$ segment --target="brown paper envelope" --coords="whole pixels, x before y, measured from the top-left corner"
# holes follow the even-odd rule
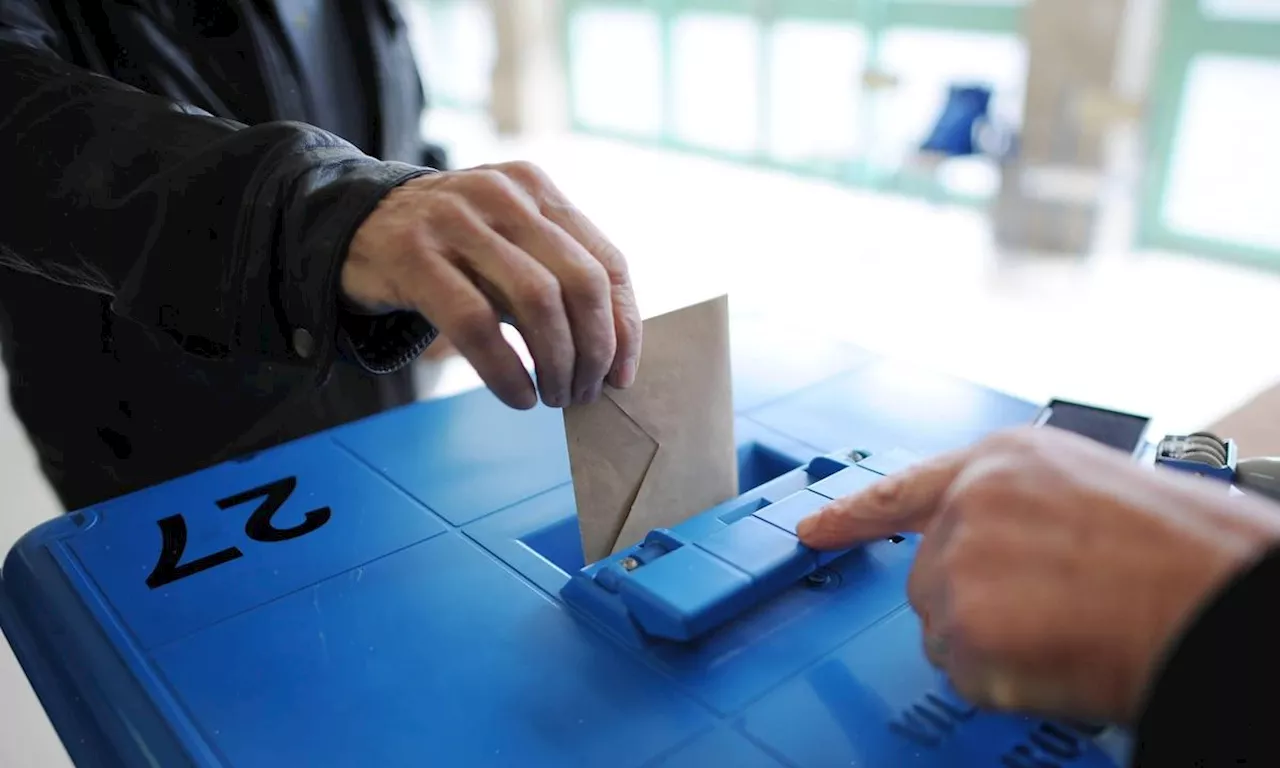
[[[738,482],[733,427],[727,296],[720,297],[648,319],[645,323],[642,355],[635,384],[626,390],[607,389],[595,403],[565,408],[564,419],[585,561],[588,565],[640,541],[651,529],[673,526],[695,514],[735,496]]]

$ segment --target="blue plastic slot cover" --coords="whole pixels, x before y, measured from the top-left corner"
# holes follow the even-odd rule
[[[711,533],[690,540],[682,534],[680,528],[652,530],[640,544],[584,568],[570,580],[561,593],[567,603],[607,626],[633,644],[644,645],[656,641],[688,642],[697,639],[753,607],[777,595],[848,551],[818,552],[802,544],[795,535],[798,523],[833,499],[859,491],[882,478],[882,474],[852,463],[845,453],[816,458],[802,469],[813,480],[806,488],[771,503],[760,501],[748,504],[745,513]],[[895,470],[908,462],[894,461]]]

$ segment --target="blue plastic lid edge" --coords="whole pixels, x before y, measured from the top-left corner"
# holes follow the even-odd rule
[[[15,652],[27,673],[53,683],[40,698],[70,757],[77,766],[116,768],[139,766],[206,766],[220,763],[198,732],[181,727],[187,720],[132,640],[123,630],[93,583],[84,574],[63,541],[91,527],[97,516],[91,512],[61,517],[32,530],[13,546],[0,573],[1,612],[6,632],[13,626]],[[35,645],[31,637],[44,637],[49,645]]]
[[[37,574],[33,572],[33,564],[48,559],[47,547],[81,530],[80,522],[70,515],[53,519],[33,529],[18,540],[7,555],[0,571],[0,626],[71,760],[77,766],[100,766],[113,768],[123,764],[108,746],[106,737],[83,698],[76,694],[76,686],[63,669],[50,662],[49,653],[57,650],[36,644],[24,615],[27,611],[20,596],[22,582],[38,583],[43,587],[59,591],[55,583],[63,581],[58,573]],[[41,625],[38,613],[26,616]],[[35,566],[34,570],[44,572],[44,567]]]
[[[48,659],[32,641],[26,627],[17,614],[0,584],[0,627],[69,757],[74,765],[81,766],[112,768],[122,765],[110,750],[102,747],[107,741],[81,700],[75,696],[70,681],[53,666],[48,663]],[[68,741],[67,734],[78,734],[74,740]]]

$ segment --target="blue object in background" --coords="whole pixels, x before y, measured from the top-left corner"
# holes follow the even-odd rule
[[[952,85],[948,90],[947,100],[930,135],[921,146],[921,151],[941,154],[950,157],[970,156],[981,153],[976,138],[979,127],[990,120],[991,88],[981,85]]]
[[[684,550],[693,570],[714,564],[721,584],[653,579],[631,600],[565,601],[578,582],[618,559],[584,569],[561,421],[554,411],[513,412],[484,391],[414,406],[227,464],[52,521],[23,537],[4,562],[0,622],[70,754],[80,766],[466,766],[742,766],[1114,766],[1084,731],[1065,725],[977,712],[959,700],[924,658],[904,592],[917,538],[879,541],[818,562],[793,537],[795,494],[842,493],[912,460],[1035,418],[1036,405],[810,338],[811,354],[769,373],[769,349],[735,337],[737,432],[744,493],[656,537],[634,576]],[[699,624],[689,643],[624,637],[633,607],[662,604],[678,609],[654,620]],[[848,448],[872,452],[863,469],[837,453]]]

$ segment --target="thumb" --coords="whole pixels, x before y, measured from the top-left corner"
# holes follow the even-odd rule
[[[879,481],[860,492],[831,502],[798,524],[797,534],[802,543],[816,550],[835,550],[848,548],[860,542],[871,541],[904,532],[923,532],[933,518],[943,496],[970,458],[968,451],[958,451],[933,458]]]

